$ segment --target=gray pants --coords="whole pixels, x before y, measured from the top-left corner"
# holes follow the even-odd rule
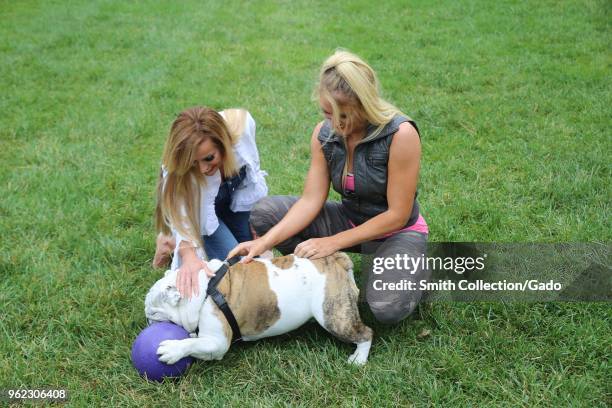
[[[425,268],[407,269],[404,262],[398,267],[392,266],[384,269],[382,273],[373,273],[377,258],[405,259],[426,257],[427,234],[414,231],[409,231],[396,234],[386,239],[371,241],[352,248],[346,248],[345,251],[367,254],[373,254],[372,262],[368,265],[364,262],[364,276],[367,271],[366,299],[376,319],[384,323],[394,323],[398,322],[413,312],[424,292],[418,289],[420,281],[430,280],[431,272]],[[328,201],[312,223],[298,234],[277,245],[277,249],[284,254],[291,254],[298,244],[308,239],[331,236],[352,228],[341,203]],[[260,200],[251,211],[250,222],[258,236],[262,236],[281,220],[299,198],[288,196],[269,196]],[[404,283],[404,289],[400,290],[380,289],[394,283]],[[413,289],[407,289],[411,284]]]

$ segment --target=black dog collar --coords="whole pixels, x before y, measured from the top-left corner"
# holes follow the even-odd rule
[[[231,310],[224,297],[217,289],[218,284],[229,270],[229,267],[237,263],[240,259],[240,257],[236,256],[223,262],[223,265],[216,272],[209,282],[207,289],[207,295],[211,297],[214,303],[217,305],[224,315],[232,330],[232,343],[242,340],[242,336],[238,325],[234,315]]]

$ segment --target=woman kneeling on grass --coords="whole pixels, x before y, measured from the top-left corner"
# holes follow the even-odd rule
[[[250,113],[244,110],[233,109],[220,112],[204,107],[195,107],[183,111],[173,123],[164,150],[157,194],[156,225],[158,233],[156,253],[153,262],[154,267],[165,267],[173,250],[172,270],[178,268],[177,287],[182,296],[189,297],[193,294],[198,294],[198,272],[203,269],[209,275],[213,275],[206,265],[204,253],[210,259],[225,259],[229,251],[239,243],[253,239],[249,224],[250,210],[257,201],[267,195],[268,189],[264,178],[265,172],[261,171],[258,152],[255,141],[255,123]]]
[[[293,252],[298,256],[314,259],[324,257],[342,249],[353,252],[374,253],[374,262],[379,258],[420,258],[425,255],[428,232],[427,224],[419,212],[416,189],[421,151],[419,134],[415,122],[380,97],[377,78],[372,68],[357,56],[345,51],[338,51],[323,63],[316,93],[325,119],[316,126],[311,137],[311,162],[302,197],[276,196],[262,198],[251,211],[250,223],[260,238],[239,244],[229,255],[244,254],[243,263],[273,247],[285,254]],[[429,278],[431,272],[422,268],[411,269],[402,262],[387,262],[384,272],[369,270],[365,296],[375,317],[381,322],[394,323],[404,318],[414,310],[422,295],[418,283]],[[386,283],[401,283],[405,280],[415,282],[414,290],[392,291],[379,290]],[[326,201],[331,183],[342,198],[341,202]]]

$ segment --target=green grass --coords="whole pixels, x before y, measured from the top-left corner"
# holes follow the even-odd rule
[[[0,3],[0,357],[0,387],[52,387],[70,390],[70,406],[101,405],[297,405],[360,406],[401,405],[604,406],[612,403],[610,384],[610,306],[606,304],[569,304],[435,303],[422,305],[415,315],[393,328],[377,324],[364,306],[364,319],[377,332],[369,363],[362,369],[344,364],[353,347],[338,342],[313,323],[285,336],[233,347],[221,362],[196,364],[181,381],[150,385],[138,377],[129,360],[131,342],[144,325],[143,296],[160,274],[149,267],[154,250],[153,212],[155,184],[163,143],[175,114],[189,106],[204,104],[218,109],[242,105],[257,119],[259,150],[272,194],[300,194],[308,161],[308,138],[320,115],[311,97],[320,63],[339,46],[361,55],[377,70],[386,96],[418,122],[424,139],[419,199],[434,241],[551,242],[610,242],[610,156],[611,56],[610,3],[605,1],[563,2],[477,1],[353,2],[252,2],[232,5],[219,2],[4,2]]]

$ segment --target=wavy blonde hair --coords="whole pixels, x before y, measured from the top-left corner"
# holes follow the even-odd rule
[[[211,108],[198,106],[187,109],[179,114],[172,124],[169,135],[166,141],[162,157],[162,165],[166,172],[166,177],[161,170],[157,187],[157,202],[155,216],[157,231],[169,235],[171,231],[170,226],[174,226],[177,231],[197,245],[201,246],[199,211],[200,205],[200,189],[207,183],[194,160],[200,144],[209,138],[221,154],[223,172],[226,177],[237,173],[233,146],[238,140],[244,129],[246,111],[241,109],[229,109],[225,111],[226,120],[217,112]]]
[[[365,121],[376,126],[376,130],[365,137],[360,143],[370,140],[380,133],[384,127],[397,115],[405,115],[396,107],[383,99],[380,95],[380,86],[375,72],[366,62],[356,55],[345,50],[337,50],[334,54],[327,58],[320,69],[319,82],[315,90],[314,97],[323,99],[330,103],[332,110],[332,127],[338,134],[340,127],[340,109],[346,114],[345,123],[345,128],[350,128],[357,122]]]

